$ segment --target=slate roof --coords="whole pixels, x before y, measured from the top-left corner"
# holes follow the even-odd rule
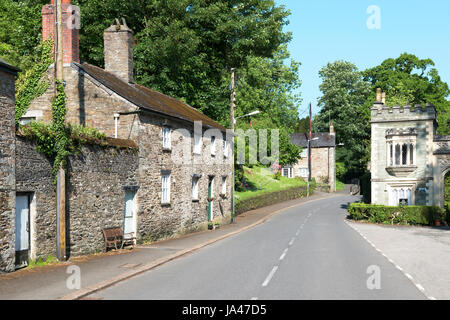
[[[331,147],[335,147],[336,143],[335,139],[335,135],[333,135],[329,133],[312,133],[312,138],[318,138],[318,140],[312,140],[311,143],[311,147],[314,148]],[[307,133],[295,133],[290,135],[290,142],[298,146],[305,148],[308,146],[308,140],[309,134]]]
[[[80,64],[73,61],[74,65],[88,74],[96,80],[108,88],[140,108],[165,115],[191,122],[198,121],[202,121],[202,125],[208,127],[216,128],[222,131],[226,131],[226,128],[187,104],[181,101],[161,93],[140,85],[127,83],[111,73],[101,68],[85,63]]]
[[[1,59],[0,60],[0,69],[7,72],[15,75],[17,72],[21,71],[21,70],[13,66],[5,61]]]

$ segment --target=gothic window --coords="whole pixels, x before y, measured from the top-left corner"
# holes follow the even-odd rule
[[[386,131],[386,141],[387,147],[386,152],[387,160],[386,162],[388,167],[407,166],[415,166],[415,160],[416,144],[417,132],[413,129],[392,129]]]
[[[391,188],[389,196],[389,203],[391,206],[406,205],[413,205],[412,200],[412,187],[399,187],[397,188]]]
[[[402,147],[402,165],[407,165],[407,158],[408,152],[408,148],[406,144],[403,144]]]
[[[398,143],[395,147],[395,165],[400,165],[400,146]]]

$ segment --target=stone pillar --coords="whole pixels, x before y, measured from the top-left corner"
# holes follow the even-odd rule
[[[14,82],[17,69],[0,60],[0,245],[0,272],[9,272],[14,271],[15,263],[15,118],[14,103],[15,91]]]
[[[132,30],[128,28],[124,19],[122,19],[122,25],[116,18],[116,24],[114,24],[104,31],[104,48],[105,70],[115,75],[127,83],[133,83],[133,37]]]

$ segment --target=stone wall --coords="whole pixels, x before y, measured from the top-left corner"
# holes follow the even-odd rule
[[[104,242],[101,228],[119,226],[123,228],[124,216],[125,187],[130,186],[136,186],[138,181],[136,177],[138,163],[137,150],[119,149],[112,147],[84,146],[80,153],[69,158],[66,182],[67,190],[66,200],[67,206],[67,244],[69,256],[74,256],[102,251],[104,250]],[[46,157],[36,151],[36,146],[22,138],[17,137],[17,165],[16,176],[18,192],[28,193],[33,197],[30,215],[31,235],[31,259],[56,255],[56,187],[54,178],[51,172],[52,164]]]
[[[14,100],[15,91],[14,88],[14,75],[0,70],[0,272],[9,272],[14,270],[15,248],[15,178],[14,174],[15,170],[15,123]]]

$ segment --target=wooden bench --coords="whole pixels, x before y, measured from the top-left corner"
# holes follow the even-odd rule
[[[110,228],[103,228],[102,231],[104,236],[105,242],[105,252],[106,252],[108,248],[113,248],[118,249],[118,248],[122,249],[124,245],[129,245],[127,244],[133,245],[136,238],[133,232],[131,233],[123,234],[122,228],[118,227],[112,227]]]

